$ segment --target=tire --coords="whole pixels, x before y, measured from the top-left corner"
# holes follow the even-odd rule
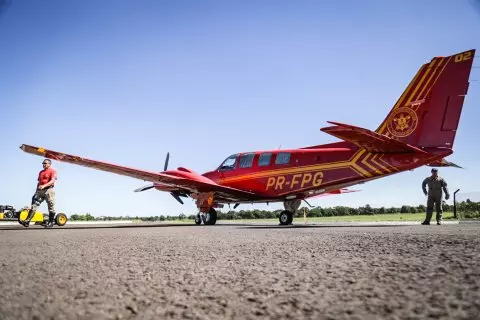
[[[55,223],[59,226],[64,226],[68,220],[67,217],[64,213],[60,213],[55,216]]]
[[[10,219],[15,217],[15,213],[12,211],[7,211],[4,213],[4,217]]]
[[[201,214],[198,214],[196,215],[194,220],[196,225],[200,225],[202,221],[200,215]]]
[[[217,218],[217,213],[215,209],[213,208],[212,207],[207,215],[206,214],[205,223],[207,225],[215,225]]]
[[[290,212],[286,210],[284,211],[282,211],[279,217],[280,226],[281,225],[288,225],[292,223],[293,219],[293,214]]]

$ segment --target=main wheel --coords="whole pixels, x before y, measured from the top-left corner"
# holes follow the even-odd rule
[[[293,214],[290,212],[286,210],[280,214],[279,219],[281,225],[288,225],[292,223],[293,219]]]
[[[215,209],[213,208],[211,208],[209,212],[205,215],[205,219],[204,221],[205,225],[215,225],[217,218],[217,213]]]
[[[55,223],[59,226],[64,226],[66,224],[67,220],[67,216],[63,213],[60,213],[55,216]]]
[[[194,220],[196,225],[200,225],[202,221],[200,215],[201,214],[198,214],[196,215]]]

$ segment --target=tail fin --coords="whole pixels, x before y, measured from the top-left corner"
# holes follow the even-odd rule
[[[464,99],[468,89],[468,80],[472,66],[475,49],[445,57],[434,57],[430,63],[422,65],[415,76],[392,109],[384,121],[375,132],[391,137],[405,143],[422,148],[439,147],[452,149],[463,105]]]

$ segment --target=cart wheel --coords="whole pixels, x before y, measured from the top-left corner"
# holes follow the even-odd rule
[[[67,216],[63,213],[58,213],[60,214],[57,214],[55,218],[55,222],[58,226],[62,226],[66,224],[67,220]]]

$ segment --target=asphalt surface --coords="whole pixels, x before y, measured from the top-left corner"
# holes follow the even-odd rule
[[[85,227],[44,229],[40,227],[0,227],[0,319],[297,319],[422,319],[426,318],[475,319],[480,313],[480,224],[436,226],[330,226],[291,227],[234,225],[198,226],[158,226]]]

